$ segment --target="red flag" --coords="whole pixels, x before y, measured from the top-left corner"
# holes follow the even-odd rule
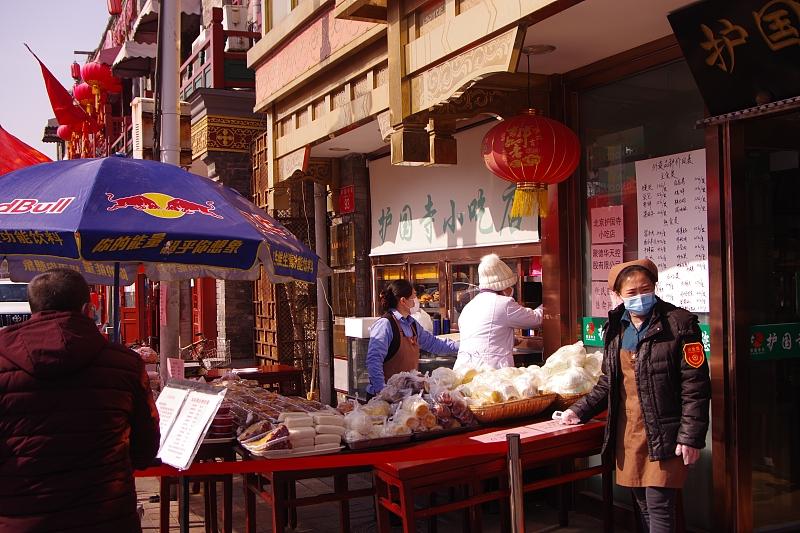
[[[6,131],[0,125],[0,175],[22,168],[44,162],[49,162],[51,159]]]
[[[39,62],[46,87],[53,111],[59,124],[61,125],[78,123],[88,118],[85,112],[75,104],[71,95],[28,46],[26,43],[25,46],[34,57]]]

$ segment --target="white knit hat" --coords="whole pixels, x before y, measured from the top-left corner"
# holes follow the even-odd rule
[[[516,284],[517,280],[517,276],[506,263],[501,260],[496,254],[490,254],[483,257],[478,267],[479,281],[479,289],[484,290],[501,291]]]

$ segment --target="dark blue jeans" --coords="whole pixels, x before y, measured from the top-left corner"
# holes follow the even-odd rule
[[[676,497],[677,489],[656,487],[632,488],[633,496],[637,503],[641,514],[643,528],[645,532],[654,533],[671,533],[675,532],[676,514]]]

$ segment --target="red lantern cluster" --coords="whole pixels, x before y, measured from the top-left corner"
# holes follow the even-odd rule
[[[85,157],[93,156],[93,141],[89,136],[103,129],[105,125],[105,111],[108,94],[122,93],[122,81],[114,77],[109,66],[99,62],[91,62],[81,65],[74,61],[71,67],[71,73],[77,82],[73,89],[73,96],[80,106],[86,112],[87,118],[80,123],[60,126],[57,133],[59,137],[66,140],[70,157],[73,155]]]
[[[534,109],[528,109],[521,114],[501,122],[493,127],[483,138],[482,152],[486,166],[492,173],[505,180],[516,183],[516,189],[511,213],[511,217],[528,216],[532,214],[534,206],[538,206],[539,217],[547,216],[547,186],[558,183],[568,178],[576,170],[580,156],[580,147],[578,139],[574,132],[560,122],[538,115]]]

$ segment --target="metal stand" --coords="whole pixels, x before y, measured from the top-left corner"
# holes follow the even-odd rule
[[[189,479],[182,475],[179,479],[179,485],[180,489],[179,496],[179,524],[181,533],[189,533],[190,529],[189,522],[189,499],[190,495],[189,486]]]
[[[522,476],[522,466],[520,456],[520,434],[507,434],[508,454],[507,458],[508,463],[510,498],[511,524],[511,529],[512,533],[524,533],[525,529],[524,504],[524,496]]]

